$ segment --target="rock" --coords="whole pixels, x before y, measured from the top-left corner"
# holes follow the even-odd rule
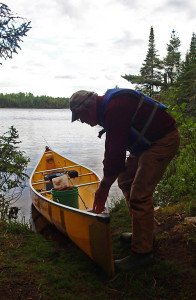
[[[188,224],[192,224],[196,225],[196,217],[187,217],[183,220]]]

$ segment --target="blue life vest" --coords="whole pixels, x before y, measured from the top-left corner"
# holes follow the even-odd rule
[[[147,149],[151,146],[152,142],[150,141],[144,136],[158,108],[159,109],[166,110],[167,106],[149,97],[138,91],[132,90],[133,89],[113,88],[115,89],[111,89],[107,90],[105,94],[102,102],[99,108],[98,115],[99,124],[105,129],[100,132],[99,137],[107,130],[104,125],[104,112],[106,108],[106,107],[112,99],[115,99],[115,95],[116,96],[124,94],[128,94],[136,96],[138,99],[138,105],[136,110],[132,118],[128,141],[127,150],[134,154],[140,152],[141,152]],[[134,128],[133,124],[139,110],[143,103],[147,103],[153,106],[153,107],[152,111],[147,120],[146,123],[142,129],[142,130],[138,131],[138,130]]]

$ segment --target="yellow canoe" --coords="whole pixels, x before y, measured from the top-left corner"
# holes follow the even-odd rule
[[[105,271],[108,276],[112,276],[114,272],[114,267],[112,251],[112,246],[110,224],[110,217],[108,213],[96,214],[91,212],[93,205],[95,193],[99,185],[100,181],[99,177],[91,170],[64,157],[46,147],[46,149],[30,178],[30,191],[33,205],[47,220],[57,227],[61,232],[65,234],[99,266]],[[57,201],[53,194],[52,183],[51,177],[64,175],[62,174],[68,174],[69,185],[77,188],[78,192],[77,200],[79,205],[76,207],[69,206],[69,199],[66,200],[66,205],[58,202]],[[78,174],[78,176],[74,178],[70,175],[74,172]]]

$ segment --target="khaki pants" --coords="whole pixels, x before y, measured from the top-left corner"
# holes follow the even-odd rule
[[[146,253],[152,251],[153,247],[154,229],[154,218],[153,197],[153,193],[157,184],[158,184],[162,177],[167,166],[175,155],[179,147],[180,140],[178,130],[176,129],[154,143],[150,148],[139,155],[134,156],[130,155],[126,161],[126,171],[119,174],[118,180],[118,184],[124,194],[132,220],[132,228],[133,232],[132,243],[132,250],[138,253]]]

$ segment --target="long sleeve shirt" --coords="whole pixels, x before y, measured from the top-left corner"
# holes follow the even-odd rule
[[[126,154],[128,143],[128,138],[130,130],[132,118],[138,106],[138,99],[134,95],[124,94],[116,97],[109,102],[104,112],[104,127],[106,131],[105,149],[104,158],[103,162],[104,168],[103,167],[104,176],[113,176],[117,175],[124,169],[125,165]],[[176,127],[176,123],[173,117],[168,114],[165,110],[158,109],[153,118],[145,134],[146,138],[153,142],[161,138]],[[136,129],[140,131],[144,127],[145,123],[152,111],[153,106],[147,103],[143,103],[138,111],[135,119],[133,124]],[[99,102],[98,106],[100,105],[101,101],[103,101],[103,96],[98,98]]]

